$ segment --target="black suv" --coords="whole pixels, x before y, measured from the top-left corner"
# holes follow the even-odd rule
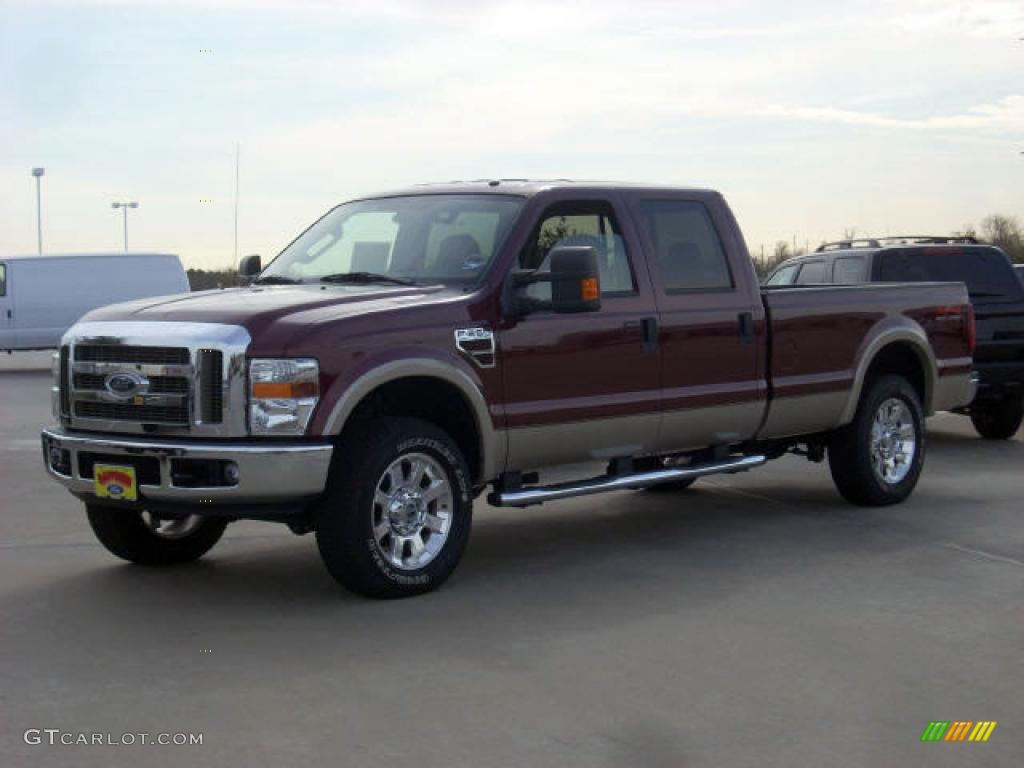
[[[780,264],[765,280],[765,285],[848,284],[871,282],[903,282],[946,281],[963,282],[967,287],[977,320],[977,346],[974,357],[974,368],[979,377],[979,389],[975,400],[960,411],[968,414],[980,436],[991,439],[1007,439],[1016,434],[1024,418],[1024,284],[1006,254],[997,247],[979,243],[972,238],[938,237],[895,237],[844,241],[824,244],[808,255],[790,259]]]

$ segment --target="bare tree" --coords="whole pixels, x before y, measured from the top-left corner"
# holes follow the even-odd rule
[[[981,224],[980,229],[983,239],[1002,249],[1014,262],[1024,262],[1024,234],[1018,221],[1015,217],[998,214],[992,214],[984,219]]]

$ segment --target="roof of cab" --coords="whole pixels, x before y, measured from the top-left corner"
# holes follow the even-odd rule
[[[529,197],[554,189],[573,189],[583,191],[602,191],[623,189],[659,191],[686,192],[703,195],[718,194],[714,190],[699,188],[626,182],[604,181],[589,181],[562,179],[538,179],[501,178],[421,184],[363,196],[356,199],[369,199],[402,196],[438,194],[482,194],[511,195]]]

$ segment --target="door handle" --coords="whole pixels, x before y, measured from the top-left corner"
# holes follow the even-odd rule
[[[742,344],[751,344],[754,340],[754,327],[753,316],[751,312],[743,312],[738,315],[739,333],[739,337]]]
[[[653,352],[657,350],[658,344],[658,335],[657,320],[654,316],[641,319],[641,332],[643,348],[645,352]]]
[[[623,325],[624,329],[630,331],[639,331],[641,336],[641,341],[645,352],[652,352],[657,350],[658,344],[658,338],[657,319],[654,317],[647,317],[640,320],[625,321]]]

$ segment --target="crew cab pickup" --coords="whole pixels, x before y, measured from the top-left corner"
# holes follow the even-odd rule
[[[815,253],[785,261],[777,267],[767,279],[767,285],[808,284],[855,284],[869,282],[961,281],[965,284],[976,315],[977,331],[974,370],[978,378],[978,394],[971,403],[956,411],[969,416],[979,434],[986,439],[1008,439],[1016,434],[1024,420],[1024,289],[1007,255],[997,247],[977,242],[973,237],[898,236],[823,243]]]
[[[42,432],[44,462],[50,475],[83,501],[94,533],[114,555],[146,565],[198,559],[216,543],[229,521],[244,518],[284,522],[296,533],[314,532],[326,568],[344,586],[370,596],[401,597],[434,589],[454,571],[468,541],[475,498],[490,487],[489,504],[518,507],[605,491],[659,487],[680,491],[700,476],[745,471],[792,451],[829,464],[840,494],[856,504],[883,505],[905,500],[918,481],[925,452],[923,417],[971,401],[973,314],[962,283],[760,289],[738,225],[721,194],[707,190],[610,184],[497,180],[413,188],[347,202],[326,213],[262,270],[257,256],[244,258],[239,270],[254,279],[248,287],[117,305],[92,312],[66,333],[54,363],[53,409],[59,424]],[[608,469],[558,483],[544,482],[550,467],[590,462]]]

